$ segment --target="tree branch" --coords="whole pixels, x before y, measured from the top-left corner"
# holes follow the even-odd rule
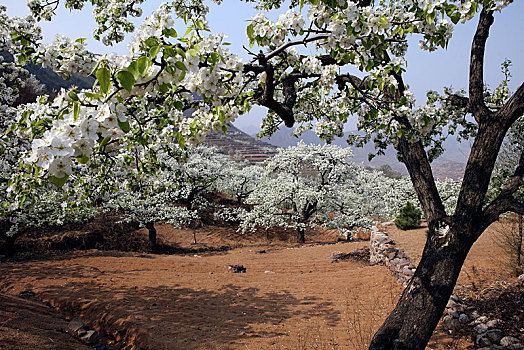
[[[312,37],[299,40],[297,40],[289,41],[283,44],[279,47],[265,56],[266,59],[268,60],[276,56],[282,52],[289,47],[299,45],[304,45],[310,42],[329,38],[328,37],[328,35],[324,34],[320,34],[322,35],[316,35]]]
[[[484,61],[485,47],[490,28],[494,21],[492,11],[487,12],[484,8],[480,15],[480,17],[476,32],[472,43],[470,63],[469,92],[469,110],[479,124],[482,118],[485,118],[491,114],[484,102],[484,82],[483,77]]]
[[[510,180],[500,193],[484,210],[483,215],[482,227],[486,228],[495,221],[498,220],[499,216],[506,212],[511,211],[520,214],[524,214],[524,204],[516,200],[513,196],[516,191],[524,184],[523,175],[524,177],[524,151],[522,151],[520,157],[519,162],[515,171]]]
[[[494,117],[503,119],[505,122],[508,129],[520,116],[524,115],[524,84],[523,82],[517,90],[503,106],[500,110],[497,111]]]

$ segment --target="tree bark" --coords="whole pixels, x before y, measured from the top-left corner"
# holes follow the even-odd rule
[[[297,228],[297,242],[303,244],[301,243],[305,243],[305,229],[301,228]]]
[[[523,219],[523,215],[518,215],[518,232],[516,262],[516,271],[518,275],[522,274],[523,273],[522,262],[522,255],[523,233],[523,225],[524,227]]]
[[[157,232],[153,222],[151,223],[146,224],[146,228],[148,229],[149,237],[149,249],[148,249],[150,253],[155,253],[157,250]]]
[[[464,237],[464,227],[453,227],[450,232],[451,240],[444,245],[432,236],[428,237],[421,260],[414,276],[404,291],[396,307],[375,335],[369,349],[407,350],[424,349],[437,325],[454,288],[465,259],[474,241],[461,241],[458,237]]]

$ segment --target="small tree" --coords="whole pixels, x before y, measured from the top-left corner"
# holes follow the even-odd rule
[[[399,215],[397,217],[394,222],[396,226],[402,230],[406,230],[419,227],[421,223],[422,212],[417,208],[410,202],[408,202],[404,207],[400,209]]]

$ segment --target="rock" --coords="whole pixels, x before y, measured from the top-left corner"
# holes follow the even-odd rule
[[[524,348],[524,346],[523,345],[519,343],[514,343],[516,344],[512,344],[506,347],[505,348],[505,349],[512,350],[523,350]]]
[[[383,222],[382,225],[385,226],[389,226],[394,225],[394,222],[392,221],[386,221],[388,222]]]
[[[481,316],[477,318],[477,321],[480,323],[487,323],[489,319],[485,316]]]
[[[339,251],[335,251],[331,253],[326,259],[336,259],[343,255],[344,255],[344,253]]]
[[[238,264],[234,264],[236,265],[230,265],[229,264],[228,269],[234,273],[246,273],[246,267],[243,267],[245,266]]]
[[[490,347],[492,344],[491,340],[489,339],[485,333],[484,334],[480,334],[476,336],[475,343],[477,346],[478,347]]]
[[[519,339],[518,339],[514,337],[509,336],[505,336],[500,340],[500,344],[503,346],[508,346],[514,344],[519,343]]]
[[[491,320],[486,323],[486,324],[490,329],[492,328],[496,328],[502,324],[502,321],[498,319],[494,319],[496,320]]]
[[[264,271],[264,273],[269,274],[275,274],[275,272],[269,270],[265,270],[267,271]]]
[[[451,316],[447,315],[448,316],[444,316],[442,320],[446,329],[448,329],[448,330],[453,328],[453,322],[452,324],[453,318]]]
[[[100,339],[97,332],[93,330],[89,330],[82,336],[80,338],[85,344],[90,345],[94,344],[99,342]]]
[[[502,330],[498,329],[492,329],[486,332],[487,337],[494,343],[499,344],[503,336],[503,334]]]
[[[469,319],[468,315],[464,314],[460,314],[459,317],[459,322],[462,324],[468,323]]]
[[[84,325],[82,321],[78,318],[75,318],[71,320],[68,325],[68,329],[75,333],[84,328]]]
[[[446,306],[446,308],[454,308],[457,304],[457,302],[451,298],[450,298]]]
[[[455,311],[460,314],[465,312],[465,308],[464,306],[460,304],[456,304],[454,307],[454,311]]]
[[[487,325],[483,323],[481,323],[474,327],[474,331],[480,334],[483,333],[485,333],[488,329]]]
[[[524,282],[524,274],[520,274],[522,275],[518,276],[518,281],[523,282]]]
[[[383,253],[387,258],[391,260],[395,258],[397,254],[397,249],[391,248],[387,248]]]
[[[460,315],[458,312],[454,311],[451,311],[447,313],[452,317],[456,319],[458,319]]]
[[[392,263],[400,267],[403,267],[411,265],[411,263],[408,259],[404,258],[399,259],[397,258],[396,258],[392,260]]]
[[[472,310],[470,317],[471,315],[472,320],[473,318],[474,320],[478,318],[479,316],[478,312],[475,310],[473,312]]]

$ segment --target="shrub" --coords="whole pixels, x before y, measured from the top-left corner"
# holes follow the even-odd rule
[[[402,230],[405,230],[419,227],[421,223],[422,212],[417,208],[410,202],[406,202],[408,203],[402,208],[401,208],[397,217],[394,222],[397,227]]]

